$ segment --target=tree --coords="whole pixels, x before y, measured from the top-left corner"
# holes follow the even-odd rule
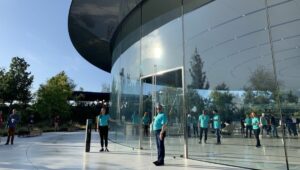
[[[6,86],[5,79],[5,69],[1,68],[0,69],[0,103],[4,103],[4,101],[5,93],[4,95]]]
[[[228,91],[229,89],[229,88],[223,81],[222,83],[216,86],[215,89],[216,90],[221,90]]]
[[[36,106],[37,112],[39,112],[43,118],[48,118],[51,120],[55,115],[59,115],[63,118],[68,118],[68,117],[70,113],[70,105],[68,104],[68,100],[71,96],[73,91],[75,87],[75,85],[71,79],[66,75],[64,71],[62,72],[61,72],[55,76],[49,79],[45,85],[41,84],[37,92]]]
[[[251,74],[249,78],[250,86],[251,89],[257,91],[262,91],[267,92],[265,91],[275,92],[277,88],[276,85],[275,78],[273,73],[265,69],[266,68],[262,66],[258,66],[258,68]]]
[[[216,87],[212,93],[211,92],[210,96],[212,100],[212,109],[218,109],[222,115],[223,119],[227,120],[231,120],[233,118],[232,114],[233,115],[235,109],[234,105],[232,101],[234,97],[229,91],[229,87],[223,82],[222,84],[216,86]]]
[[[9,69],[7,73],[3,68],[0,72],[1,85],[0,89],[2,90],[2,94],[1,98],[2,98],[4,102],[8,102],[11,108],[11,106],[14,101],[17,101],[25,106],[31,101],[32,97],[31,91],[30,90],[33,80],[34,76],[30,74],[32,73],[28,71],[27,70],[30,65],[22,58],[16,57],[13,57]]]
[[[198,89],[209,89],[209,82],[205,79],[207,79],[206,74],[203,70],[203,67],[204,63],[201,58],[197,50],[197,48],[195,48],[195,51],[192,57],[192,59],[190,63],[191,64],[191,68],[189,70],[190,73],[192,78],[192,83],[188,86],[189,88]]]
[[[298,103],[298,96],[294,95],[292,91],[290,89],[289,93],[288,93],[286,98],[287,102],[292,103]]]
[[[270,103],[272,99],[274,100],[277,93],[277,90],[275,78],[273,73],[267,70],[262,66],[258,66],[258,68],[250,75],[249,79],[250,85],[247,87],[245,87],[244,103],[247,104],[252,104],[261,105],[263,106]]]

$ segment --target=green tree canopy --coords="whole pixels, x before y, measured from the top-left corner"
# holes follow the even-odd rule
[[[192,57],[192,59],[190,63],[191,64],[191,68],[189,70],[190,74],[192,78],[192,83],[188,86],[189,88],[198,89],[209,89],[209,82],[205,79],[207,79],[206,74],[207,73],[203,71],[203,67],[204,63],[201,58],[197,50],[197,48],[195,48],[195,51]]]
[[[224,82],[221,84],[217,85],[213,92],[210,95],[211,100],[212,98],[212,106],[211,104],[212,109],[218,109],[222,115],[222,119],[229,120],[233,119],[232,118],[232,115],[234,112],[235,107],[232,100],[234,99],[234,96],[229,92],[229,88]]]
[[[68,99],[72,94],[73,89],[74,91],[75,85],[71,79],[66,76],[65,72],[60,72],[60,73],[53,77],[49,79],[45,85],[44,84],[40,85],[40,87],[37,92],[36,105],[37,112],[41,114],[41,117],[45,118],[49,118],[51,120],[55,115],[59,115],[63,118],[65,118],[69,116],[70,112],[70,106],[68,102]]]
[[[32,95],[30,89],[34,78],[28,70],[29,64],[23,59],[25,58],[13,57],[9,69],[6,73],[4,69],[0,69],[0,98],[2,98],[3,102],[8,102],[11,106],[14,101],[17,101],[24,105],[28,104],[31,100],[32,99]]]

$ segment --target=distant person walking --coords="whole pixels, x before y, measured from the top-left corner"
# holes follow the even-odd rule
[[[218,110],[214,110],[213,113],[214,114],[213,119],[213,124],[215,131],[215,132],[217,139],[217,143],[215,144],[221,144],[220,136],[221,122],[220,116],[218,112]]]
[[[210,119],[205,110],[203,110],[201,116],[200,114],[199,119],[200,135],[200,139],[199,144],[203,143],[202,142],[202,138],[203,134],[204,131],[204,143],[208,142],[207,141],[207,137],[208,129],[209,119]]]
[[[265,114],[266,113],[262,113],[261,117],[260,118],[260,122],[262,126],[261,127],[261,134],[263,135],[264,130],[268,136],[268,132],[267,128],[268,130],[268,125],[267,120]]]
[[[7,120],[8,133],[7,140],[6,144],[4,145],[8,145],[10,140],[11,144],[12,146],[14,142],[14,137],[16,126],[19,120],[18,116],[16,114],[16,109],[13,109],[11,114],[9,116]]]
[[[98,151],[102,152],[104,151],[109,152],[108,147],[108,130],[109,122],[107,121],[116,121],[112,119],[111,119],[109,114],[106,114],[106,108],[104,107],[102,107],[100,112],[98,116],[96,118],[96,131],[98,130],[100,138],[101,149]],[[105,141],[105,151],[103,147]]]
[[[241,135],[244,136],[245,136],[245,119],[243,116],[240,121],[241,129]]]
[[[260,132],[260,123],[259,119],[255,113],[253,112],[251,113],[252,121],[252,125],[254,133],[256,140],[256,147],[261,147],[259,136]]]
[[[252,121],[249,115],[247,113],[245,121],[246,129],[246,133],[245,137],[247,138],[250,137],[251,139],[252,131]]]
[[[155,132],[157,148],[158,156],[157,161],[153,162],[156,166],[163,166],[164,164],[165,153],[165,149],[164,140],[166,136],[167,121],[167,117],[166,115],[163,111],[162,105],[158,105],[156,108],[157,115],[155,116],[153,124],[153,129]]]
[[[0,131],[3,127],[3,120],[4,122],[3,117],[2,113],[3,115],[2,110],[0,110]],[[0,136],[0,143],[1,141],[1,134]]]
[[[31,131],[33,130],[34,118],[34,116],[35,115],[31,114],[28,120],[28,130]]]
[[[272,137],[274,137],[279,138],[277,130],[278,123],[277,123],[275,118],[273,114],[271,114],[270,122],[271,126]]]
[[[59,129],[60,121],[60,117],[58,114],[56,117],[55,115],[54,121],[54,125],[55,131],[58,131]]]
[[[148,112],[145,112],[142,118],[142,122],[144,131],[143,135],[144,133],[144,136],[149,136],[149,128],[150,120]]]

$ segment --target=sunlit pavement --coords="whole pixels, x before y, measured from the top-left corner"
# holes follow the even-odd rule
[[[66,169],[70,170],[77,169],[97,169],[101,170],[124,169],[170,169],[174,170],[179,169],[240,169],[240,168],[229,167],[221,165],[207,163],[199,161],[189,160],[184,159],[167,155],[165,161],[165,166],[161,167],[157,167],[151,162],[155,161],[156,153],[152,151],[143,150],[143,151],[126,147],[115,143],[109,142],[109,146],[110,152],[99,152],[99,137],[97,133],[92,133],[92,143],[90,152],[85,153],[84,142],[85,136],[84,132],[55,132],[51,133],[45,133],[41,136],[35,137],[22,138],[16,137],[14,145],[3,145],[6,138],[2,138],[2,142],[0,144],[0,170],[13,169],[19,170],[24,169],[28,170],[47,169],[51,170],[56,169]]]

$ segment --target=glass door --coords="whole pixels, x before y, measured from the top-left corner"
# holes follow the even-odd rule
[[[182,68],[177,68],[170,70],[156,72],[156,67],[154,67],[154,73],[151,75],[145,76],[141,78],[141,85],[140,108],[140,113],[142,117],[142,127],[140,128],[142,132],[140,136],[140,149],[148,150],[156,156],[156,145],[155,136],[151,129],[152,122],[157,113],[155,111],[155,106],[158,104],[162,104],[164,113],[167,115],[168,120],[167,131],[167,136],[165,140],[166,154],[170,154],[173,156],[178,156],[183,155],[184,140],[183,103],[182,76]],[[149,122],[145,121],[149,119]]]

